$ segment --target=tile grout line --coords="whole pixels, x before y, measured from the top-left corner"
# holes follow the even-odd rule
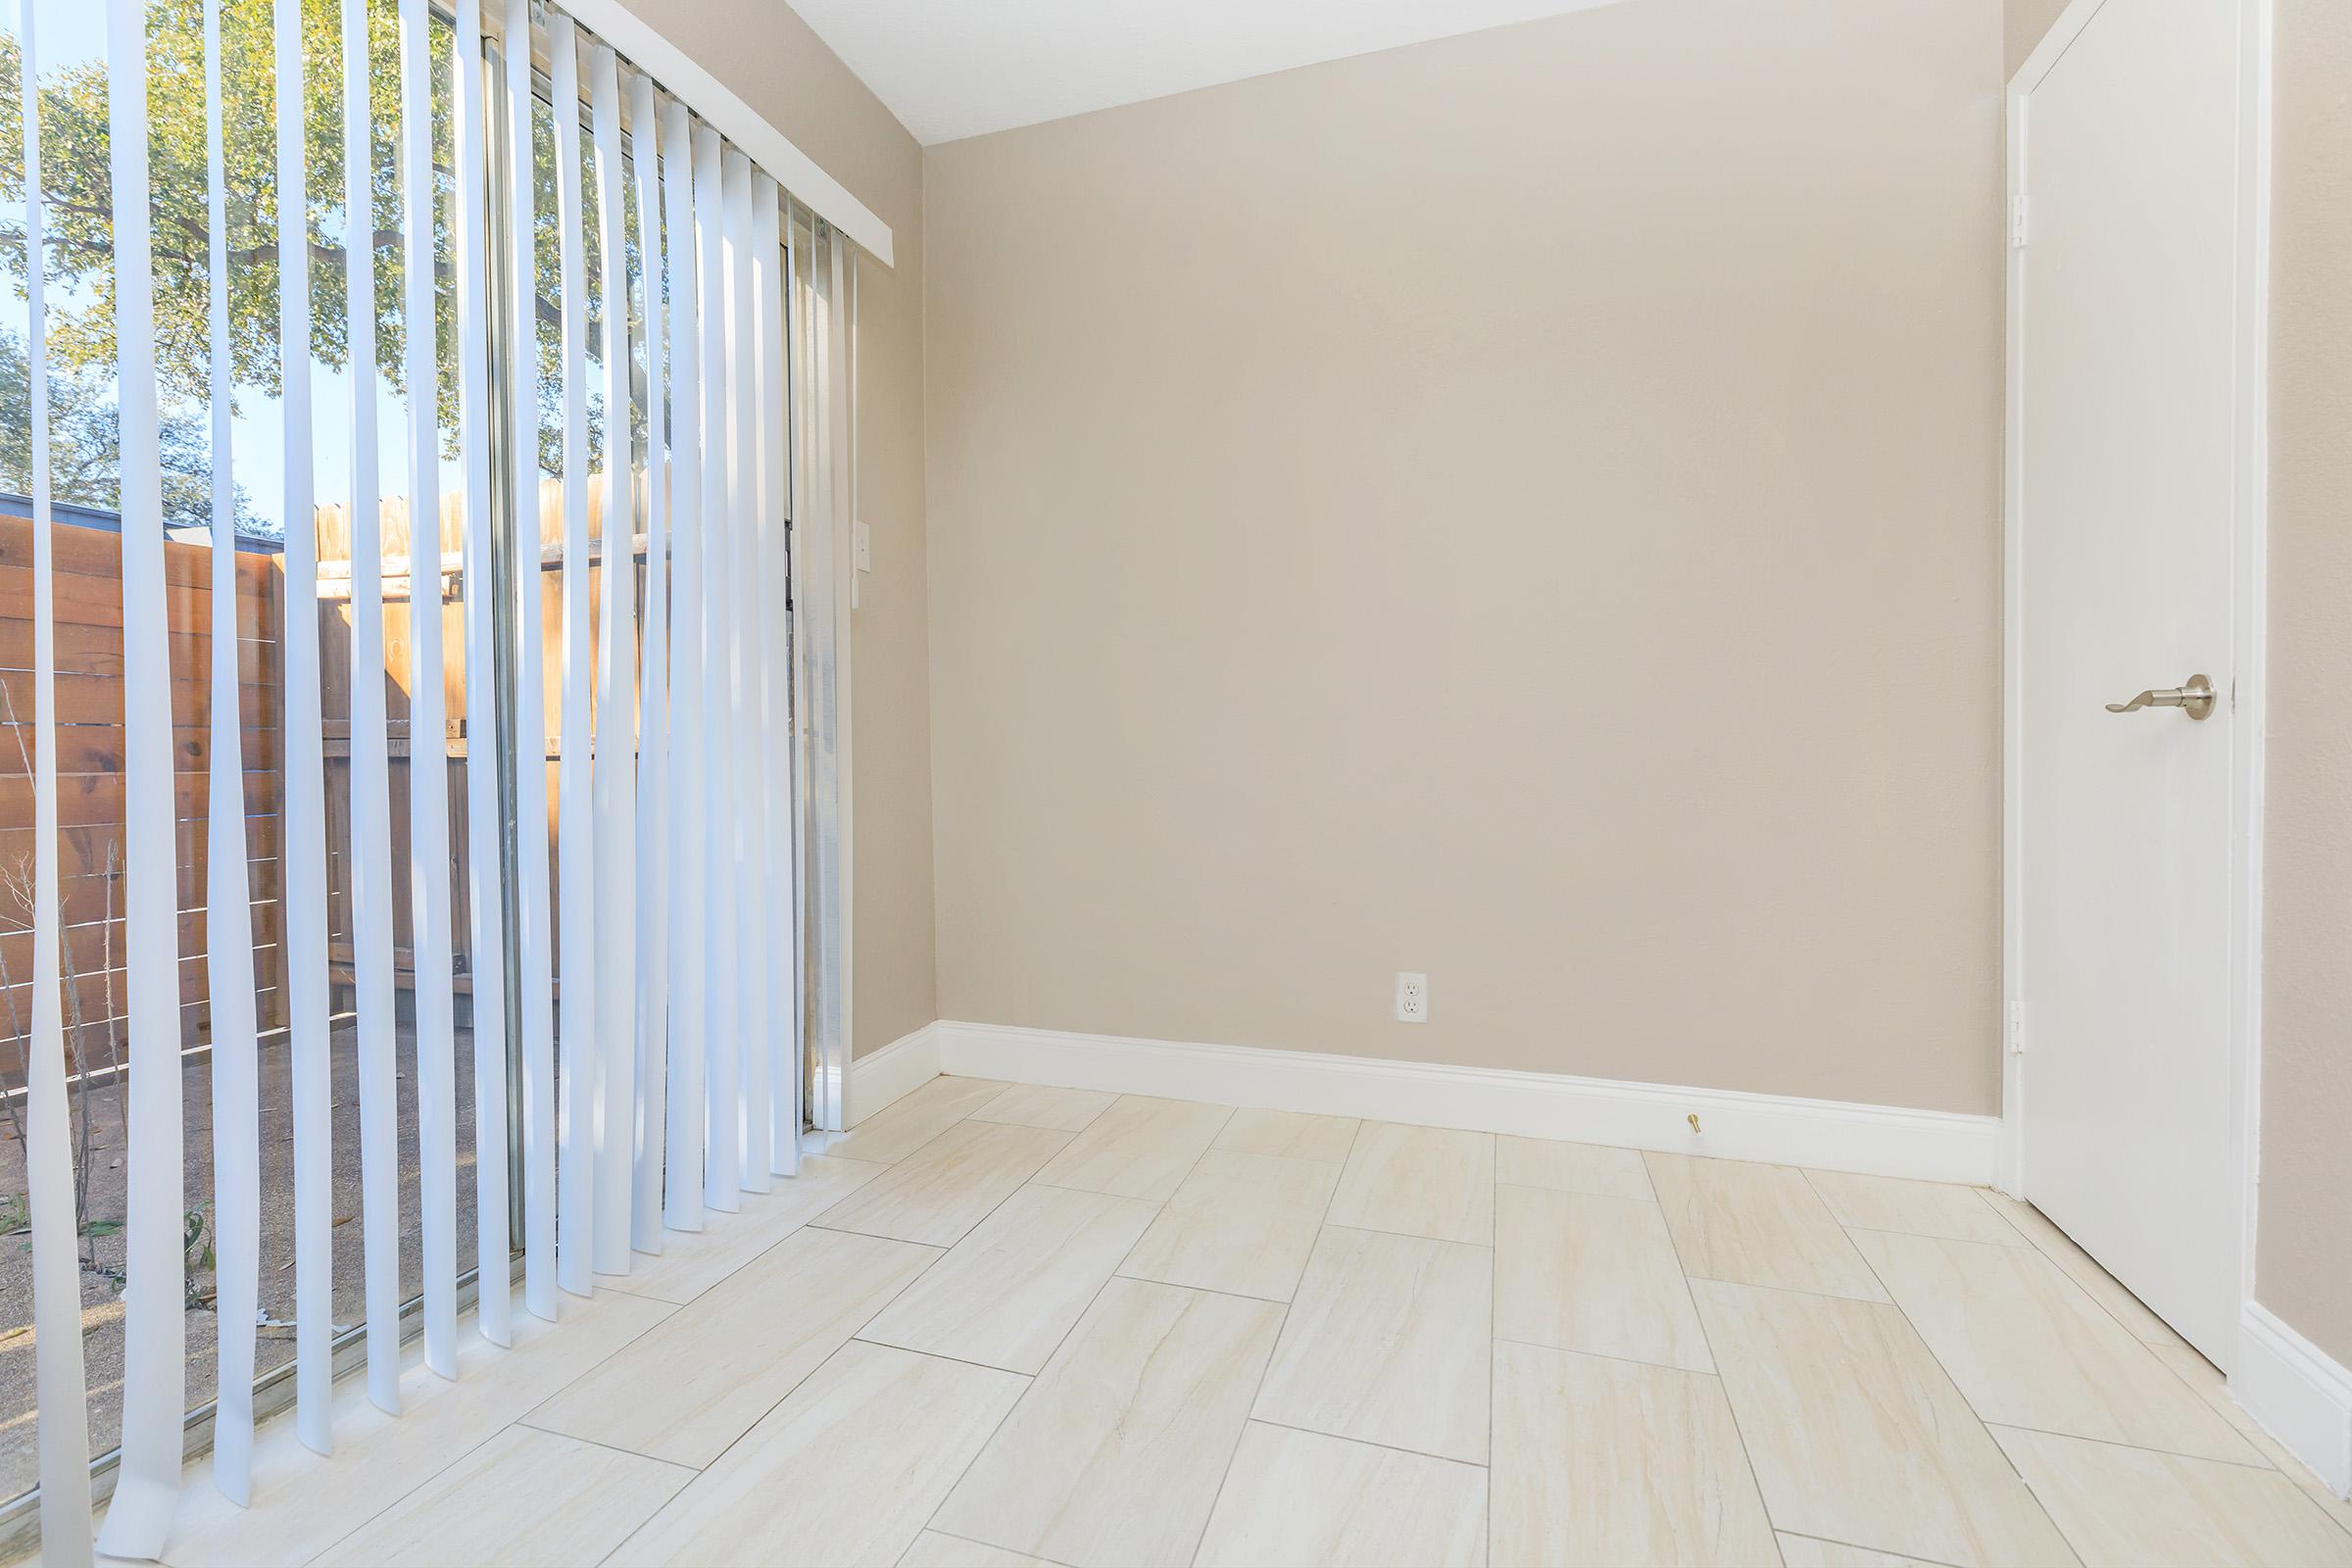
[[[2166,1458],[2178,1458],[2192,1462],[2227,1465],[2233,1468],[2275,1472],[2275,1468],[2259,1456],[2250,1461],[2232,1460],[2098,1437],[2033,1426],[2013,1420],[1997,1420],[1980,1415],[1979,1420],[1987,1427],[2022,1432],[2068,1441],[2084,1443]]]
[[[1492,1250],[1489,1258],[1489,1284],[1490,1309],[1487,1392],[1489,1410],[1484,1488],[1484,1513],[1482,1536],[1488,1565],[1494,1559],[1494,1470],[1497,1454],[1495,1406],[1500,1338],[1496,1331],[1498,1312],[1500,1207],[1502,1151],[1499,1138],[1491,1135],[1490,1208]]]
[[[1265,1426],[1344,1445],[1379,1449],[1386,1452],[1470,1469],[1489,1470],[1488,1465],[1451,1455],[1436,1453],[1370,1439],[1351,1437],[1253,1415],[1247,1424]]]
[[[1074,1317],[1046,1358],[1038,1373],[1028,1377],[1027,1385],[983,1442],[975,1447],[970,1458],[959,1472],[953,1483],[943,1492],[939,1502],[918,1528],[916,1533],[918,1537],[923,1531],[932,1529],[939,1513],[944,1510],[969,1475],[971,1470],[992,1446],[1043,1377],[1050,1370],[1076,1330],[1093,1310],[1102,1295],[1112,1281],[1121,1277],[1117,1272],[1117,1268],[1123,1265],[1126,1257],[1132,1253],[1135,1245],[1140,1245],[1141,1237],[1140,1232],[1137,1241],[1131,1245],[1128,1252],[1122,1254],[1119,1263],[1114,1265],[1110,1273],[1102,1281],[1084,1308]],[[1037,1182],[1033,1174],[1015,1192],[1034,1186],[1052,1188],[1053,1184]],[[1023,1555],[1036,1555],[1025,1549],[999,1545],[999,1549],[1019,1552]],[[1128,1097],[1116,1096],[1110,1105],[1106,1105],[1096,1119],[1100,1120],[1100,1114],[1105,1114],[1116,1105],[1118,1100]],[[1169,1200],[1159,1200],[1158,1204],[1159,1212],[1164,1213]],[[955,1536],[959,1540],[973,1540],[977,1538]],[[980,1544],[997,1545],[997,1543],[979,1542]],[[1055,1188],[1052,1190],[1080,1191],[1079,1189],[1061,1189]],[[1232,1112],[1229,1106],[1226,1120],[1229,1120]],[[940,1531],[944,1535],[954,1535],[954,1532]],[[1095,1195],[1099,1196],[1117,1197],[1125,1195]],[[1008,1194],[1004,1201],[1009,1201],[1012,1195]],[[1198,1154],[1194,1163],[1196,1167],[1200,1158]],[[1220,1121],[1219,1129],[1221,1133],[1224,1123]],[[1214,1133],[1211,1135],[1211,1145],[1213,1146]],[[1071,1141],[1075,1142],[1077,1135],[1073,1135]],[[1153,1220],[1155,1224],[1158,1216],[1155,1214]],[[1187,1179],[1191,1173],[1188,1166]],[[1182,1178],[1177,1185],[1182,1186]],[[1000,1201],[999,1208],[1004,1205]],[[1065,1143],[1065,1150],[1069,1145]],[[991,1213],[997,1211],[992,1208]],[[1206,1152],[1205,1146],[1202,1152]]]
[[[1679,1239],[1670,1220],[1665,1216],[1661,1200],[1661,1215],[1690,1304],[1715,1370],[1713,1375],[1740,1446],[1749,1484],[1768,1532],[1776,1535],[1773,1544],[1774,1554],[1785,1562],[1777,1538],[1778,1529],[1754,1464],[1751,1447],[1735,1399],[1731,1396],[1729,1380],[1722,1375],[1724,1360],[1712,1343],[1703,1312],[1697,1307],[1691,1277],[1682,1257]],[[1656,1192],[1655,1178],[1650,1176],[1646,1151],[1642,1155],[1643,1171]]]
[[[1776,1531],[1776,1535],[1783,1534],[1801,1540],[1841,1546],[1850,1550],[1866,1552],[1876,1555],[1898,1556],[1907,1564],[1920,1568],[1955,1568],[1939,1559],[1930,1559],[1907,1553],[1886,1553],[1876,1548],[1835,1538],[1795,1531]]]
[[[698,1476],[706,1475],[716,1466],[757,1428],[774,1414],[776,1410],[812,1378],[825,1369],[840,1353],[843,1348],[850,1344],[855,1343],[872,1345],[876,1342],[859,1341],[858,1337],[859,1333],[908,1290],[927,1274],[930,1268],[934,1266],[953,1249],[954,1243],[944,1247],[931,1244],[907,1242],[900,1238],[886,1237],[877,1237],[873,1239],[892,1242],[898,1245],[925,1247],[932,1251],[932,1256],[925,1261],[921,1268],[915,1270],[884,1300],[875,1306],[874,1310],[858,1323],[844,1340],[800,1378],[794,1381],[790,1387],[784,1390],[770,1405],[736,1434],[707,1464],[695,1467]],[[932,1140],[928,1140],[916,1150],[910,1151],[904,1158],[909,1159],[923,1148],[927,1148],[930,1142],[935,1142],[937,1136],[944,1136],[956,1126],[972,1119],[968,1112],[953,1122]],[[870,1233],[845,1231],[836,1227],[826,1227],[817,1225],[813,1219],[795,1229],[824,1229],[833,1234],[865,1235]],[[958,1243],[989,1216],[984,1215],[956,1237]],[[989,1209],[989,1214],[993,1215],[1013,1194],[1008,1193]],[[626,1545],[628,1540],[633,1538],[636,1532],[633,1531],[630,1536],[626,1537],[612,1549],[616,1553],[621,1547]],[[609,1551],[601,1561],[609,1561],[612,1553]],[[860,1191],[866,1186],[871,1186],[871,1181],[860,1185]],[[1021,1187],[1016,1187],[1012,1191],[1017,1194]],[[899,1347],[886,1347],[890,1348],[905,1349]],[[1000,1368],[993,1368],[989,1370],[1004,1371]],[[906,1350],[905,1353],[921,1353]],[[1000,1123],[991,1125],[1013,1125]],[[898,1162],[892,1162],[894,1169]],[[1028,1392],[1024,1388],[1023,1396]],[[1027,1186],[1025,1181],[1021,1186]],[[878,1177],[872,1180],[882,1179]]]
[[[411,1487],[406,1489],[345,1532],[318,1549],[300,1559],[301,1563],[307,1565],[326,1556],[356,1534],[403,1503],[495,1439],[507,1427],[501,1427],[486,1435],[478,1442],[467,1446]],[[592,1371],[665,1322],[672,1313],[664,1312],[599,1359],[588,1371]],[[560,1318],[548,1323],[548,1328],[534,1339],[543,1339],[561,1331],[564,1325]],[[280,1413],[275,1419],[292,1420],[293,1411],[289,1409]],[[545,1404],[548,1400],[543,1398],[530,1406],[525,1415]],[[519,1415],[506,1425],[510,1426],[525,1424]],[[502,1349],[502,1355],[514,1354],[513,1347]],[[566,1389],[579,1380],[575,1377],[562,1386]],[[587,1376],[587,1370],[578,1375]]]
[[[1972,1189],[1994,1213],[2014,1229],[2027,1236],[2028,1244],[2039,1254],[2048,1260],[2086,1296],[2126,1333],[2149,1351],[2164,1369],[2189,1391],[2190,1395],[2209,1408],[2215,1408],[2213,1400],[2190,1380],[2188,1376],[2164,1355],[2156,1352],[2155,1348],[2151,1346],[2101,1298],[2099,1293],[2092,1291],[2074,1275],[2060,1255],[2036,1238],[2029,1234],[2003,1211],[2000,1204],[1986,1188]],[[2309,1489],[2302,1480],[2288,1470],[2269,1453],[2265,1451],[2263,1446],[2247,1439],[2248,1445],[2262,1462],[2284,1479],[2317,1507],[2325,1518],[2348,1537],[2352,1537],[2352,1523],[2337,1517],[2335,1511],[2312,1495]],[[2230,1418],[2228,1412],[2216,1408],[2215,1413],[2235,1431],[2237,1423]],[[2198,1355],[2201,1360],[2203,1355],[2183,1339],[2180,1342],[2189,1353]],[[2009,1198],[2001,1194],[2008,1201],[2018,1203],[2029,1208],[2034,1206],[2025,1200]],[[2106,1275],[2118,1288],[2129,1294],[2129,1289],[2111,1275]],[[2237,1404],[2233,1396],[2228,1396],[2227,1375],[2224,1375],[2223,1391],[2226,1397],[2230,1397],[2232,1404]],[[2086,1251],[2082,1256],[2094,1267],[2102,1267]],[[2040,1215],[2044,1222],[2056,1230],[2055,1222],[2048,1219],[2047,1215]],[[2153,1310],[2146,1308],[2144,1301],[2141,1306],[2153,1316]],[[2070,1245],[2075,1245],[2080,1251],[2079,1244],[2073,1244],[2072,1239],[2068,1238]],[[2246,1434],[2241,1430],[2237,1434],[2244,1439]],[[2166,1324],[2167,1332],[2177,1334]],[[2261,1431],[2259,1423],[2254,1423],[2257,1431]],[[2238,1409],[2242,1412],[2244,1406],[2238,1405]],[[2039,1209],[2034,1209],[2035,1214],[2040,1214]],[[2274,1437],[2269,1442],[2278,1443]],[[2287,1451],[2280,1446],[2280,1452]],[[2265,1431],[2264,1436],[2269,1439],[2269,1434]],[[2316,1476],[2312,1479],[2317,1482]]]
[[[1196,1564],[1206,1541],[1206,1533],[1216,1514],[1250,1425],[1256,1418],[1255,1409],[1271,1368],[1280,1351],[1283,1339],[1289,1327],[1289,1315],[1297,1298],[1298,1283],[1294,1283],[1291,1300],[1281,1303],[1281,1318],[1258,1378],[1243,1410],[1243,1418],[1237,1429],[1233,1444],[1208,1509],[1203,1514],[1191,1550],[1184,1559],[1189,1564]],[[1340,1163],[1340,1173],[1326,1199],[1325,1207],[1308,1250],[1309,1263],[1328,1224],[1329,1212],[1344,1180],[1348,1161],[1344,1158]],[[1359,1117],[1350,1136],[1348,1153],[1351,1157],[1364,1123]],[[1299,1276],[1301,1284],[1304,1277],[1303,1265]]]
[[[2185,1459],[2234,1465],[2243,1468],[2265,1468],[2283,1474],[2278,1467],[2240,1432],[2236,1430],[2220,1411],[2212,1409],[2211,1404],[2144,1340],[2137,1335],[2052,1256],[2029,1237],[2025,1245],[2055,1272],[2067,1287],[2095,1308],[2124,1334],[2127,1342],[2184,1387],[2198,1405],[2208,1410],[2254,1458],[2250,1460],[2230,1459],[2208,1454],[2191,1453],[2180,1449],[2159,1447],[2148,1445],[2031,1426],[2020,1422],[1999,1420],[1980,1409],[1954,1377],[1952,1381],[1981,1422],[1988,1427],[1997,1426],[2094,1443],[2150,1453],[2163,1454]],[[1966,1238],[1927,1236],[1914,1232],[1888,1232],[1876,1227],[1846,1226],[1847,1231],[1861,1230],[1867,1233],[1905,1236],[1943,1244],[1994,1248],[2010,1252],[2017,1250],[2008,1244],[1976,1242]],[[1941,1367],[1940,1357],[1935,1357],[1934,1346],[1928,1345],[1930,1353]],[[1921,1340],[1924,1346],[1928,1343],[1923,1333]],[[1945,1368],[1946,1377],[1951,1377],[1950,1369]],[[2283,1477],[2292,1484],[2293,1477]],[[1879,1283],[1886,1288],[1883,1276]],[[1875,1277],[1876,1265],[1871,1265]]]
[[[502,1431],[517,1429],[562,1441],[575,1442],[612,1453],[686,1472],[690,1478],[702,1473],[701,1468],[675,1460],[662,1458],[600,1440],[539,1426],[524,1418],[518,1418]]]
[[[1984,1435],[2061,1543],[2076,1556],[2079,1565],[2083,1561],[2083,1547],[2065,1531],[2050,1509],[2002,1446],[1993,1438],[1988,1421],[1919,1329],[1870,1258],[1857,1248],[1852,1249],[1934,1365],[1960,1397],[1964,1406],[1977,1421]]]

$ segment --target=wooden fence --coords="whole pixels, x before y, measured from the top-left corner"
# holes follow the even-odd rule
[[[84,1063],[93,1070],[111,1063],[127,999],[123,916],[122,654],[119,534],[60,521],[55,530],[61,884],[71,1029],[78,1021]],[[21,1041],[29,1020],[33,847],[31,523],[0,515],[0,1079],[20,1083]],[[275,553],[239,553],[237,564],[243,773],[261,1026],[270,1030],[285,1021],[281,898],[283,560]],[[172,710],[181,1033],[188,1044],[210,1038],[205,956],[212,601],[210,546],[170,540],[165,547]],[[333,506],[318,513],[322,714],[325,729],[330,966],[340,996],[351,980],[349,842],[351,582],[347,511]],[[414,987],[408,870],[409,788],[414,753],[408,686],[414,617],[407,507],[399,500],[384,504],[385,692],[391,759],[395,960],[398,985]],[[469,991],[474,938],[466,892],[467,735],[458,506],[444,504],[441,514],[438,609],[443,620],[448,729],[439,747],[449,778],[456,979],[462,999]],[[547,771],[551,846],[557,795],[555,741],[560,709],[561,493],[552,480],[541,488],[538,559],[547,732],[540,750]],[[601,537],[602,483],[591,485],[591,531]],[[602,566],[591,565],[591,604],[601,592]]]

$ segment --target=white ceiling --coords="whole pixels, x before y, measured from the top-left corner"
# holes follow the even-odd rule
[[[1306,65],[1592,7],[1610,0],[794,0],[797,11],[926,146]]]

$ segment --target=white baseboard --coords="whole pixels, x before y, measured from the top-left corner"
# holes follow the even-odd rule
[[[2230,1393],[2257,1422],[2307,1466],[2338,1496],[2352,1496],[2352,1372],[2317,1348],[2263,1305],[2249,1301],[2242,1314],[2238,1365],[2229,1379]]]
[[[941,1073],[941,1024],[933,1021],[877,1050],[854,1059],[850,1069],[845,1122],[852,1127]]]
[[[946,1021],[937,1024],[937,1068],[953,1074],[1635,1148],[1985,1185],[1995,1175],[1999,1121],[1994,1117],[1544,1074]]]

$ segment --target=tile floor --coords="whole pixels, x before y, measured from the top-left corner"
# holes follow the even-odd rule
[[[2231,1404],[2216,1373],[2030,1207],[1966,1188],[1075,1091],[940,1078],[808,1159],[803,1177],[636,1269],[502,1353],[473,1341],[456,1384],[412,1369],[397,1422],[345,1388],[333,1460],[302,1450],[283,1422],[264,1430],[252,1510],[238,1512],[193,1475],[168,1560],[175,1564],[553,1564],[1197,1565],[1696,1564],[2352,1565],[2352,1507],[2330,1497]]]

